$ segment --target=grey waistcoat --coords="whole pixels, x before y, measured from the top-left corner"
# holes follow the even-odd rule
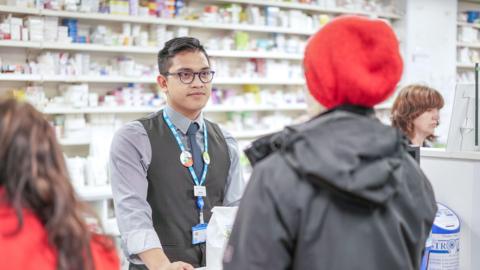
[[[174,136],[166,124],[162,116],[163,110],[153,115],[139,120],[143,125],[148,135],[152,149],[152,159],[147,174],[148,185],[147,200],[152,209],[152,217],[154,228],[160,238],[164,252],[171,261],[183,261],[191,264],[195,267],[205,266],[205,244],[192,245],[192,232],[191,228],[199,223],[199,217],[193,194],[193,180],[187,168],[182,165],[179,158],[181,153]],[[207,196],[205,200],[204,213],[206,223],[211,218],[211,208],[223,205],[226,181],[230,165],[230,160],[225,139],[218,125],[205,120],[208,133],[208,151],[211,158],[206,179]]]

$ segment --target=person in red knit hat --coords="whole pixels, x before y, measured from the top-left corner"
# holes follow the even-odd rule
[[[283,131],[255,141],[245,153],[254,164],[253,173],[243,197],[223,259],[224,270],[309,269],[347,270],[419,270],[424,246],[436,213],[434,193],[429,182],[407,150],[407,139],[399,130],[383,124],[375,117],[373,106],[383,101],[391,95],[401,77],[403,66],[397,39],[391,28],[384,21],[354,16],[345,16],[333,20],[312,36],[307,45],[304,60],[305,76],[310,93],[327,110],[305,123],[287,128]]]
[[[305,52],[304,64],[306,81],[309,91],[316,100],[328,109],[344,104],[356,105],[366,107],[372,107],[388,98],[394,91],[396,86],[402,75],[403,64],[399,51],[398,41],[394,33],[388,25],[382,21],[348,17],[337,18],[334,23],[328,24],[317,34],[313,36],[307,45]]]
[[[94,215],[77,200],[72,186],[70,183],[62,152],[57,142],[53,128],[43,115],[28,104],[9,99],[0,101],[0,262],[0,269],[45,270],[118,270],[120,266],[115,247],[111,240],[90,231],[83,218]]]

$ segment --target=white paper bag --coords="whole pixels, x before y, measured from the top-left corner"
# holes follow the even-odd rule
[[[222,260],[225,247],[229,238],[237,211],[238,207],[214,207],[212,210],[212,215],[209,222],[207,229],[206,252],[206,265],[208,270],[222,270]]]

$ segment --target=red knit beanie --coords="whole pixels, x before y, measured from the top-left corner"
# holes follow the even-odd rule
[[[366,107],[372,107],[388,98],[394,91],[396,86],[402,75],[403,65],[399,50],[398,40],[390,27],[384,21],[355,16],[344,16],[333,20],[312,36],[306,47],[304,60],[305,76],[309,90],[314,98],[328,109],[344,104],[358,105]]]

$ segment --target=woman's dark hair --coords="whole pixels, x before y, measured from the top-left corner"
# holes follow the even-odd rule
[[[432,109],[441,109],[444,105],[444,100],[440,93],[436,90],[427,86],[414,84],[404,87],[399,93],[393,105],[391,114],[392,126],[399,128],[410,138],[414,138],[414,125],[413,123],[416,118],[425,112]],[[432,134],[426,138],[431,141],[435,141],[435,136]]]
[[[174,38],[166,42],[163,48],[159,51],[158,56],[158,64],[159,72],[163,75],[167,73],[169,68],[170,68],[171,64],[170,60],[176,55],[181,52],[187,51],[192,52],[200,51],[205,55],[207,59],[209,64],[210,64],[209,56],[204,48],[198,39],[191,37],[177,37],[179,38]]]
[[[87,215],[93,215],[86,206],[82,204],[76,199],[73,187],[70,183],[63,155],[52,127],[42,114],[35,109],[30,104],[10,99],[0,100],[0,187],[4,187],[6,197],[1,199],[13,208],[18,218],[18,227],[12,234],[18,233],[24,227],[22,209],[30,210],[35,214],[46,229],[50,245],[54,248],[57,255],[57,270],[86,270],[94,269],[93,259],[90,246],[91,240],[98,241],[104,248],[109,249],[114,247],[105,241],[99,241],[97,237],[90,232],[84,220]]]

